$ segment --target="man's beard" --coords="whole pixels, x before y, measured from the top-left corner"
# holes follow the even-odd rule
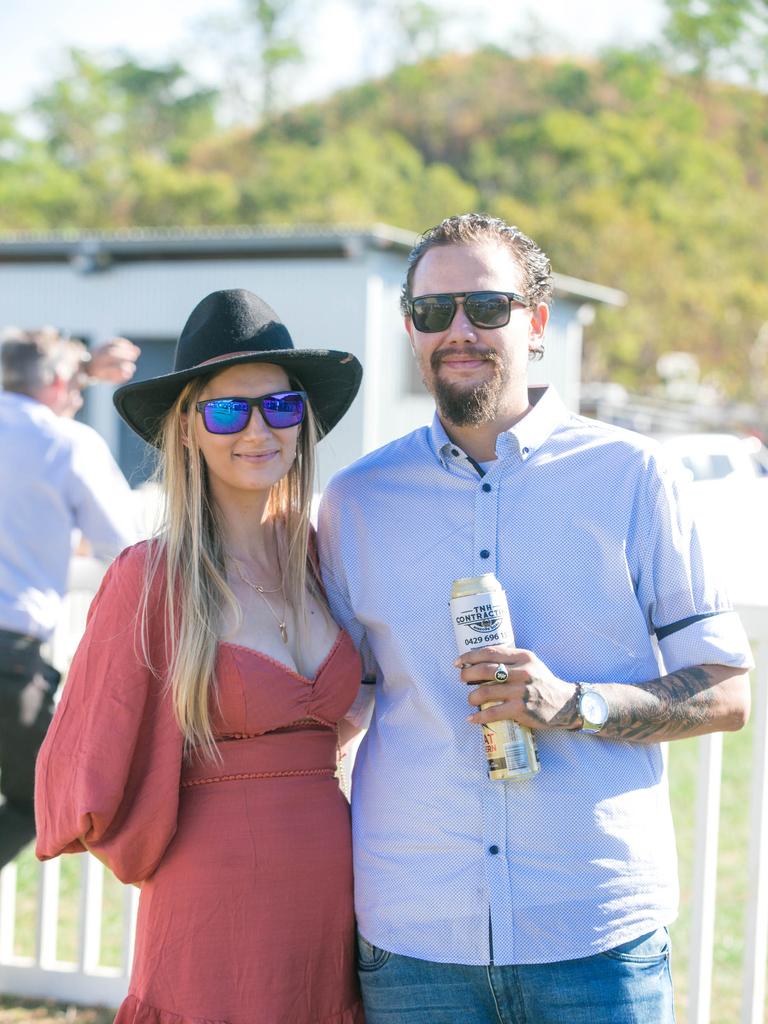
[[[468,386],[447,383],[440,376],[439,371],[444,358],[449,354],[444,350],[434,351],[430,358],[432,377],[428,387],[432,392],[441,416],[456,426],[477,426],[492,421],[497,415],[508,379],[505,366],[496,353],[491,350],[468,348],[462,349],[462,355],[489,360],[495,370],[490,377],[476,384]]]

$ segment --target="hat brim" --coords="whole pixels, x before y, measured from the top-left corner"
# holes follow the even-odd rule
[[[217,373],[231,366],[247,363],[265,363],[279,365],[299,381],[308,395],[317,423],[319,436],[323,437],[336,425],[346,412],[357,394],[362,378],[362,366],[352,353],[331,350],[281,349],[269,351],[241,353],[147,380],[125,384],[114,392],[113,400],[118,413],[133,430],[149,444],[157,447],[163,420],[187,382],[201,376]]]

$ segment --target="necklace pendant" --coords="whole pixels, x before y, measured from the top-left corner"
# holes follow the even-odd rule
[[[279,623],[279,627],[281,638],[283,643],[287,645],[288,643],[288,634],[286,626],[284,622]]]

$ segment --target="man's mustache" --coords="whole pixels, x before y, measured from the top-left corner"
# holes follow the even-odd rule
[[[461,355],[469,359],[474,359],[485,360],[498,363],[500,362],[499,356],[494,350],[479,346],[467,344],[461,348]],[[456,355],[456,348],[448,348],[436,350],[430,355],[430,367],[435,372],[448,357]]]

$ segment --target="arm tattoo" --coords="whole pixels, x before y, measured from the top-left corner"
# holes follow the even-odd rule
[[[708,722],[718,701],[713,689],[718,680],[704,667],[698,666],[685,669],[641,685],[627,687],[627,699],[614,709],[604,734],[613,738],[640,741],[650,738],[660,742],[684,737]]]

